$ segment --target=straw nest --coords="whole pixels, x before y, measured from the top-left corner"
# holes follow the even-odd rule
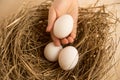
[[[110,35],[109,31],[112,26],[109,26],[115,23],[110,23],[109,17],[112,17],[107,13],[105,12],[105,8],[104,6],[88,8],[86,9],[79,8],[78,27],[77,32],[77,36],[75,42],[72,44],[68,44],[74,46],[78,49],[79,53],[79,61],[76,67],[73,69],[69,71],[65,71],[60,68],[58,62],[53,63],[46,60],[43,54],[44,48],[46,44],[52,41],[50,37],[50,34],[45,32],[46,26],[47,26],[48,12],[48,8],[50,7],[51,1],[46,1],[41,4],[41,5],[30,8],[26,8],[22,9],[17,13],[12,16],[7,18],[7,19],[0,23],[0,80],[100,80],[110,68],[110,63],[114,54],[115,48],[115,46],[111,36]]]

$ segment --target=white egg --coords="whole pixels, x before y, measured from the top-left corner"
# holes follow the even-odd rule
[[[69,46],[64,48],[60,51],[58,60],[60,67],[64,70],[70,70],[74,68],[78,62],[78,58],[79,58],[78,52],[76,48],[72,46]]]
[[[73,19],[71,15],[66,15],[68,14],[64,15],[60,17],[56,20],[54,25],[53,32],[56,37],[61,39],[66,37],[72,32],[73,26]]]
[[[52,62],[57,61],[58,60],[58,56],[60,51],[62,48],[62,46],[55,46],[53,42],[49,42],[51,43],[47,44],[44,50],[44,55],[46,59]]]

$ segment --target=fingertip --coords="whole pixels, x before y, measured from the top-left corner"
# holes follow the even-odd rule
[[[70,36],[74,39],[76,38],[76,33],[73,32],[73,34],[72,32]]]
[[[69,43],[73,43],[74,41],[74,39],[72,37],[68,37],[68,39]]]
[[[46,32],[50,32],[51,30],[49,26],[46,28]]]
[[[65,38],[61,40],[62,44],[68,44],[69,43],[67,39]]]
[[[46,32],[49,32],[48,26],[46,29]]]
[[[60,46],[61,45],[60,40],[56,37],[54,35],[52,31],[50,32],[51,36],[51,37],[55,46]]]
[[[61,46],[60,41],[54,41],[55,46],[60,46],[60,44]]]

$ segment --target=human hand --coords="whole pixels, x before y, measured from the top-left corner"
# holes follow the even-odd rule
[[[46,32],[50,32],[51,36],[52,39],[55,45],[58,46],[61,44],[64,44],[73,43],[75,38],[76,38],[77,25],[78,15],[78,1],[76,0],[54,0],[54,1],[49,10],[48,21],[48,25],[46,29]],[[68,14],[72,16],[74,21],[74,24],[73,29],[71,33],[68,37],[61,39],[58,38],[54,36],[53,32],[52,28],[53,30],[55,20],[61,16],[65,14]],[[63,27],[65,27],[64,25]]]

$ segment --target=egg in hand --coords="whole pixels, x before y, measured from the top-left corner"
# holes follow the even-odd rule
[[[54,35],[58,38],[61,39],[67,37],[72,31],[73,27],[73,23],[74,23],[73,19],[71,15],[66,14],[61,16],[55,21],[54,25],[53,30]]]

